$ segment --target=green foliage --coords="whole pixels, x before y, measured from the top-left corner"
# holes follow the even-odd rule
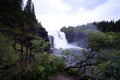
[[[34,41],[33,40],[34,48],[37,48],[38,50],[40,49],[43,51],[34,52],[35,58],[34,62],[33,66],[34,65],[30,70],[26,71],[26,67],[24,67],[24,70],[22,67],[19,67],[20,66],[22,65],[19,64],[17,68],[16,66],[15,68],[14,66],[14,69],[12,68],[14,72],[10,73],[9,72],[7,73],[0,73],[0,79],[3,80],[22,80],[20,79],[29,80],[48,80],[49,76],[50,76],[60,70],[63,70],[65,66],[64,59],[63,59],[59,57],[53,56],[55,55],[50,55],[42,50],[47,47],[48,45],[49,47],[48,43],[46,43],[43,39],[39,38],[41,39],[38,39]],[[0,68],[3,64],[12,64],[18,60],[18,55],[16,53],[18,52],[15,52],[11,44],[12,44],[12,41],[9,41],[9,38],[5,37],[4,35],[0,33],[0,52],[1,50],[0,55],[0,66],[1,64]]]
[[[119,35],[120,33],[115,33],[111,32],[107,33],[103,33],[99,32],[100,33],[89,33],[88,40],[89,46],[87,46],[93,49],[99,49],[97,50],[108,48],[115,48],[119,49],[120,47],[120,39]]]
[[[0,80],[42,80],[40,79],[44,80],[47,79],[49,75],[55,72],[64,66],[64,64],[62,60],[55,57],[49,55],[44,52],[49,52],[50,48],[50,44],[44,40],[38,37],[39,36],[40,36],[46,39],[47,37],[47,33],[44,28],[40,28],[41,26],[42,25],[38,25],[35,14],[34,7],[32,0],[28,0],[26,5],[24,9],[23,8],[23,0],[0,0]],[[32,50],[31,50],[32,48],[34,52],[32,54]],[[19,49],[15,51],[15,48]],[[40,57],[37,57],[38,56]]]
[[[48,52],[50,47],[50,43],[49,42],[45,42],[45,40],[41,38],[40,38],[36,40],[34,40],[32,41],[33,47],[33,51],[36,52]]]
[[[99,63],[93,71],[94,78],[97,80],[111,80],[109,79],[115,80],[119,80],[120,72],[119,68],[120,64],[120,58],[119,60],[120,56],[120,51],[116,51],[118,52],[109,53],[111,52],[107,53],[103,53],[103,55],[100,55],[98,61],[101,61]]]
[[[111,45],[108,45],[114,48],[119,49],[120,49],[120,35],[119,37],[120,33],[108,32],[110,33],[106,33],[107,38],[108,36],[109,44]]]
[[[13,40],[9,39],[2,34],[0,32],[0,62],[1,66],[3,64],[9,64],[15,62],[17,60],[18,56],[16,53],[16,52],[12,47],[12,41]],[[9,37],[10,39],[10,36]]]
[[[38,54],[37,52],[36,57],[36,62],[37,66],[36,71],[39,79],[42,80],[48,80],[49,76],[50,76],[58,71],[63,70],[65,66],[64,59],[63,59],[59,57],[57,57],[53,55],[49,55],[46,53]]]
[[[96,32],[96,34],[94,31],[93,33],[89,33],[88,38],[89,46],[87,46],[93,49],[97,49],[106,48],[108,46],[108,42],[109,40],[105,34],[100,32]]]
[[[70,69],[66,71],[68,72],[67,73],[70,75],[77,77],[81,77],[83,74],[83,72],[77,69]]]
[[[96,80],[118,80],[120,75],[120,69],[119,71],[120,61],[120,50],[119,52],[120,46],[120,40],[119,33],[116,33],[110,32],[108,33],[98,33],[90,34],[89,38],[88,42],[89,40],[89,48],[97,48],[97,49],[99,48],[96,61],[98,63],[93,70],[93,76],[95,79]]]
[[[73,40],[72,41],[71,37],[77,37],[78,41],[79,40],[79,36],[83,33],[80,32],[85,32],[85,35],[88,35],[87,40],[88,38],[88,52],[85,53],[88,53],[82,56],[84,57],[83,59],[79,58],[78,59],[79,61],[78,62],[79,64],[83,62],[83,65],[86,64],[86,63],[91,65],[84,67],[85,73],[81,68],[82,64],[79,69],[78,71],[78,67],[80,66],[70,66],[68,72],[72,75],[74,74],[79,76],[80,78],[87,74],[90,76],[91,80],[119,80],[120,72],[119,68],[120,64],[120,32],[119,34],[120,28],[120,20],[116,21],[117,22],[111,21],[110,22],[106,21],[92,23],[97,26],[98,30],[101,30],[99,31],[94,31],[94,29],[91,33],[90,28],[88,30],[84,29],[87,27],[85,26],[82,27],[84,28],[76,27],[64,27],[60,30],[66,33],[66,36],[68,40],[68,42],[72,42]],[[70,54],[68,50],[64,51],[65,58],[71,58],[71,53]],[[66,60],[72,62],[72,59],[68,60]],[[95,56],[89,56],[89,54],[93,55]],[[77,57],[74,57],[75,59],[73,60],[77,59]],[[89,61],[85,62],[83,61],[87,60]],[[75,35],[75,36],[73,35],[74,33]],[[93,65],[91,63],[93,62]],[[72,56],[73,58],[73,54]],[[90,61],[89,59],[90,57]],[[80,73],[80,77],[79,75]]]
[[[66,32],[74,32],[74,27],[73,26],[69,26],[68,29],[66,26],[60,29],[62,30],[59,31]]]

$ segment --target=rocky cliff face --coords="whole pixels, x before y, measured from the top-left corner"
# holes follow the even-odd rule
[[[78,46],[83,47],[83,48],[87,46],[87,37],[86,33],[82,31],[83,32],[78,32],[74,30],[74,32],[65,32],[66,36],[67,39],[69,43],[72,43],[77,45]]]
[[[50,35],[49,36],[49,41],[51,44],[51,48],[54,48],[54,37]]]

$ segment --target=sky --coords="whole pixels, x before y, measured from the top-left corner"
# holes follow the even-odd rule
[[[105,20],[109,21],[112,20],[116,21],[116,20],[120,19],[120,0],[32,0],[34,4],[35,8],[36,17],[38,20],[48,32],[50,30],[54,31],[58,31],[64,26],[74,26],[81,25],[89,23],[96,21],[100,21]]]

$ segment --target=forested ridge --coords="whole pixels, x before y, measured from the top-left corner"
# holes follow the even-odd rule
[[[81,54],[83,55],[82,56],[69,52],[69,50],[65,50],[61,53],[61,57],[53,55],[51,55],[52,53],[50,49],[51,45],[48,39],[48,35],[46,29],[37,21],[32,0],[27,0],[27,4],[23,4],[23,0],[0,0],[0,80],[54,80],[54,75],[56,80],[57,77],[58,79],[59,74],[66,77],[66,76],[72,78],[71,80],[119,80],[120,78],[120,68],[119,70],[120,62],[120,20],[116,21],[106,21],[96,22],[86,25],[64,27],[60,30],[66,33],[66,36],[69,43],[74,42],[74,41],[79,42],[82,36],[83,41],[84,41],[88,42],[82,47],[86,48]],[[71,64],[74,63],[74,65],[66,65],[66,64],[68,60]],[[93,26],[97,26],[96,30],[92,31]],[[90,27],[86,30],[86,26]],[[81,46],[81,42],[79,45]],[[24,5],[25,7],[22,6]],[[72,39],[75,38],[74,40]]]

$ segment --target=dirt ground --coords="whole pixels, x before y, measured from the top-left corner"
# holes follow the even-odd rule
[[[75,78],[71,76],[64,72],[59,72],[55,74],[51,77],[50,76],[50,80],[77,80]]]

